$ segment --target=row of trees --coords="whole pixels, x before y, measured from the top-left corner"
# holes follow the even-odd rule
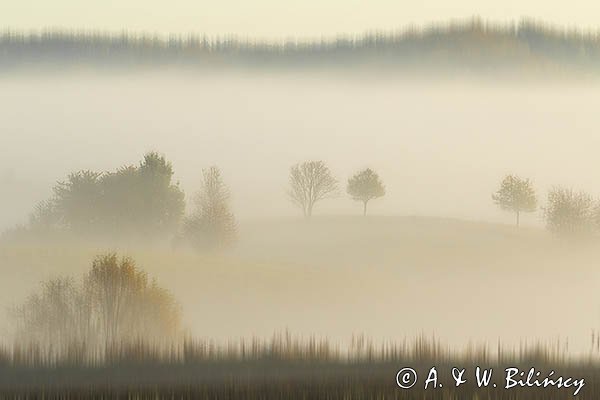
[[[562,187],[554,187],[548,192],[547,203],[542,209],[546,224],[548,229],[556,234],[570,236],[588,234],[600,228],[600,201],[596,201],[593,197],[585,192]],[[502,181],[499,190],[492,195],[493,200],[501,209],[515,213],[516,225],[519,226],[520,214],[524,212],[530,213],[536,211],[538,207],[537,197],[531,180],[508,174]]]
[[[571,189],[559,187],[554,187],[549,191],[546,207],[542,208],[547,227],[552,232],[562,235],[578,235],[588,233],[600,228],[600,203],[584,192],[577,192]],[[332,175],[328,167],[321,161],[312,161],[295,165],[291,168],[289,197],[302,211],[305,217],[310,217],[317,202],[323,199],[337,196],[339,192],[338,182]],[[515,213],[516,225],[519,226],[521,213],[535,212],[538,208],[538,202],[535,190],[531,181],[514,175],[507,175],[502,181],[498,190],[492,196],[493,200],[500,208]],[[377,173],[370,169],[366,169],[358,172],[348,179],[346,190],[352,199],[361,202],[363,206],[363,215],[366,215],[368,202],[385,195],[385,188]]]
[[[67,179],[56,184],[51,198],[38,204],[31,215],[29,227],[37,231],[50,232],[65,230],[77,235],[100,235],[114,237],[140,237],[146,240],[163,237],[176,237],[179,243],[185,241],[201,249],[211,249],[227,247],[236,240],[236,221],[230,206],[230,193],[218,168],[213,166],[202,171],[200,190],[194,199],[192,212],[185,216],[185,196],[178,183],[173,181],[173,165],[159,154],[152,152],[145,155],[139,165],[122,167],[113,172],[81,171],[68,175]],[[310,217],[317,202],[326,198],[335,196],[339,193],[338,182],[323,161],[310,161],[291,166],[289,197],[299,207],[305,217]],[[351,198],[362,203],[364,216],[371,200],[385,195],[385,188],[377,173],[369,168],[358,172],[348,180],[346,189]]]
[[[318,201],[328,198],[337,196],[339,192],[338,182],[332,175],[328,167],[321,161],[309,161],[292,166],[290,173],[290,188],[288,192],[289,196],[293,203],[301,209],[304,216],[308,218],[312,216],[313,208]],[[370,200],[385,196],[385,188],[377,173],[368,168],[355,173],[348,181],[346,190],[353,200],[362,202],[363,206],[363,215],[367,214],[367,205]]]
[[[145,155],[139,165],[122,167],[113,172],[82,171],[70,174],[66,181],[58,182],[54,188],[52,198],[37,205],[30,218],[30,227],[42,231],[65,229],[78,235],[102,234],[114,237],[136,235],[146,240],[158,237],[175,237],[203,250],[227,247],[235,241],[236,233],[235,217],[230,206],[230,193],[218,168],[214,166],[203,170],[199,191],[194,200],[192,212],[185,216],[185,196],[178,183],[173,181],[173,167],[162,155],[152,152]],[[593,225],[600,224],[600,204],[586,193],[558,187],[550,190],[546,207],[542,208],[548,228],[555,232],[573,234],[592,230]],[[317,203],[324,199],[339,195],[339,184],[324,161],[308,161],[292,166],[290,170],[288,196],[306,218],[310,218]],[[539,207],[532,181],[508,174],[502,181],[498,190],[492,196],[493,201],[502,209],[513,212],[519,226],[521,213],[535,212]],[[353,200],[362,203],[363,215],[367,215],[368,202],[386,195],[385,187],[377,173],[369,168],[359,171],[349,178],[345,190]]]

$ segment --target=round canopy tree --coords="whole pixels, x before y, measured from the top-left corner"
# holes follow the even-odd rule
[[[347,193],[356,201],[361,201],[363,204],[363,215],[366,215],[368,202],[373,199],[381,197],[385,195],[385,187],[382,183],[377,173],[368,168],[357,173],[348,180]]]
[[[492,198],[499,207],[504,210],[514,212],[516,215],[516,225],[519,226],[521,212],[532,212],[536,210],[537,206],[537,201],[535,191],[529,179],[522,179],[513,175],[507,175],[502,181],[499,190],[491,196]]]

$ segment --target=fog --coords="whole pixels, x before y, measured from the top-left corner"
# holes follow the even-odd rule
[[[522,229],[513,228],[513,215],[499,211],[490,198],[504,175],[511,172],[532,179],[543,207],[547,190],[554,185],[565,185],[600,195],[600,171],[595,163],[600,142],[597,106],[600,96],[597,83],[579,82],[378,79],[372,76],[348,76],[280,74],[200,74],[170,71],[132,74],[102,74],[79,72],[68,75],[6,74],[0,77],[0,143],[1,231],[25,221],[36,202],[50,197],[52,186],[71,172],[84,169],[103,171],[138,162],[146,151],[159,151],[171,161],[188,201],[198,189],[202,168],[218,164],[232,195],[232,208],[239,221],[240,240],[233,252],[221,257],[123,248],[181,300],[187,325],[196,335],[221,338],[268,334],[285,328],[306,335],[313,333],[341,340],[361,331],[377,339],[394,339],[425,332],[457,346],[472,341],[500,341],[514,346],[524,340],[569,339],[573,349],[585,350],[591,329],[598,327],[599,253],[594,248],[560,244],[543,229],[542,211],[522,216]],[[13,278],[2,279],[0,302],[6,306],[25,297],[41,280],[58,273],[82,274],[97,248],[48,250],[44,246],[34,249],[4,248],[0,268]],[[314,222],[305,222],[286,196],[290,165],[306,160],[324,160],[342,185],[340,196],[317,203]],[[364,166],[376,169],[387,187],[386,196],[369,203],[370,218],[359,219],[363,206],[349,199],[344,190],[347,177]]]
[[[309,159],[323,159],[341,182],[359,168],[370,166],[378,171],[387,186],[387,197],[372,204],[372,213],[384,215],[428,215],[511,222],[511,217],[498,211],[489,198],[505,172],[531,177],[542,196],[549,186],[562,184],[596,193],[600,173],[595,164],[600,137],[596,106],[600,96],[595,84],[478,84],[471,82],[425,82],[379,81],[372,78],[332,78],[296,76],[199,76],[177,73],[104,76],[3,77],[1,94],[3,155],[0,161],[0,174],[5,190],[0,225],[3,229],[23,220],[35,203],[50,196],[52,184],[79,169],[110,170],[125,164],[136,164],[147,150],[159,151],[172,161],[176,174],[189,198],[197,189],[201,168],[215,164],[220,166],[233,193],[234,208],[239,218],[296,215],[285,194],[290,164]],[[317,213],[354,213],[358,206],[344,195],[337,200],[320,203]],[[525,222],[538,223],[537,216],[530,216]]]

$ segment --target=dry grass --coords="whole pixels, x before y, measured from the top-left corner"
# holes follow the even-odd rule
[[[67,398],[192,398],[215,399],[391,399],[423,398],[428,399],[482,398],[497,399],[552,399],[567,398],[566,392],[553,389],[517,389],[509,391],[478,389],[471,383],[459,387],[425,391],[419,386],[407,391],[399,389],[395,383],[395,373],[405,366],[415,367],[421,377],[426,376],[429,368],[435,365],[440,373],[440,382],[453,382],[449,372],[456,365],[472,371],[478,365],[487,368],[503,369],[507,366],[519,366],[525,370],[533,366],[544,371],[552,369],[586,379],[585,399],[600,393],[600,376],[597,365],[591,358],[584,360],[566,360],[563,348],[540,345],[508,352],[497,348],[498,354],[493,354],[484,345],[463,353],[455,353],[435,339],[422,336],[412,341],[377,346],[362,336],[354,338],[352,347],[343,351],[326,340],[296,338],[288,333],[274,335],[270,340],[253,339],[232,342],[222,347],[211,341],[187,339],[178,346],[158,348],[141,342],[115,346],[111,350],[109,359],[90,364],[82,364],[74,351],[59,362],[49,359],[38,349],[4,349],[0,356],[0,394],[3,398],[54,397]]]

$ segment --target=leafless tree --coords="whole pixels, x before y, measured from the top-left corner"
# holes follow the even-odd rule
[[[308,218],[311,217],[315,203],[323,199],[335,196],[338,192],[337,180],[332,175],[328,167],[321,161],[309,161],[292,166],[290,172],[290,189],[288,193],[293,203],[302,209],[304,216]]]
[[[16,338],[19,344],[25,346],[33,345],[39,348],[52,349],[46,356],[55,357],[61,354],[72,353],[73,348],[88,344],[92,341],[91,335],[93,331],[91,324],[90,311],[86,306],[81,289],[71,278],[56,278],[42,283],[42,290],[38,293],[32,295],[21,305],[12,310],[11,315]]]

